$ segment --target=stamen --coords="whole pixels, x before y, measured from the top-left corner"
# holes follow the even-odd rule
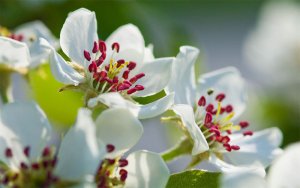
[[[93,62],[90,64],[88,68],[89,70],[89,72],[96,72],[97,70],[97,65],[95,61],[91,61]]]
[[[124,71],[122,76],[124,79],[128,79],[129,73],[131,71],[127,70],[125,71]]]
[[[23,152],[27,158],[28,156],[29,158],[30,152],[30,147],[28,146],[24,148]]]
[[[221,93],[217,95],[216,98],[217,101],[222,102],[222,101],[225,97],[225,94],[223,93]]]
[[[112,50],[116,50],[117,54],[119,52],[120,48],[120,47],[119,43],[116,42],[112,44]]]
[[[42,153],[42,156],[45,157],[50,156],[51,152],[51,149],[49,147],[45,147]]]
[[[225,109],[225,110],[227,113],[231,113],[233,110],[233,109],[232,105],[227,105]]]
[[[106,147],[107,152],[110,153],[114,151],[115,150],[115,146],[111,144],[107,144]]]
[[[198,101],[198,105],[201,106],[205,106],[206,104],[206,100],[204,96],[201,96],[199,100]]]
[[[252,136],[253,134],[253,132],[251,131],[247,131],[243,132],[243,135],[246,136]]]
[[[136,66],[136,63],[134,62],[130,62],[127,66],[127,67],[129,70],[133,70]]]
[[[97,42],[95,40],[94,45],[92,51],[93,53],[97,53],[98,49],[99,50]]]
[[[137,91],[137,89],[136,88],[132,88],[128,90],[127,93],[129,95]]]
[[[138,91],[144,90],[144,86],[140,85],[135,85],[135,87],[134,88]]]
[[[212,112],[214,109],[214,105],[213,104],[209,104],[208,106],[207,104],[206,111],[211,113],[212,113]]]
[[[128,161],[125,159],[120,159],[119,162],[119,167],[124,167],[128,165]]]
[[[105,52],[106,50],[106,43],[104,41],[100,40],[99,41],[99,49],[101,53]],[[104,57],[104,59],[105,59],[105,58]]]
[[[211,113],[207,112],[209,113],[206,113],[205,120],[204,119],[204,124],[208,124],[208,123],[212,122],[212,118],[213,118]]]
[[[12,158],[13,157],[13,153],[11,149],[12,148],[6,148],[5,152],[5,156],[8,158]]]
[[[90,61],[91,59],[90,53],[88,51],[84,50],[84,56],[86,60]]]
[[[240,147],[236,145],[232,145],[231,148],[231,149],[235,150],[239,150],[240,148]]]
[[[245,128],[249,126],[249,122],[245,121],[242,121],[238,124],[242,127],[240,128]]]

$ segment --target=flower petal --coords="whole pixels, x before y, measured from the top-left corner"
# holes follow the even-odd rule
[[[30,158],[35,159],[40,156],[41,152],[44,148],[49,140],[51,135],[51,127],[48,121],[46,116],[43,112],[38,105],[33,102],[15,102],[3,106],[1,110],[0,116],[2,124],[6,126],[11,132],[17,136],[17,141],[23,145],[23,147],[30,146]]]
[[[268,179],[269,187],[275,188],[286,187],[300,187],[299,175],[300,163],[299,158],[300,160],[300,142],[291,145],[286,148],[281,156],[277,159],[274,162],[270,169]]]
[[[240,146],[240,150],[236,151],[229,152],[223,153],[224,159],[232,164],[237,165],[245,165],[254,164],[258,163],[266,167],[271,163],[276,156],[281,153],[281,149],[279,149],[279,145],[281,144],[282,140],[282,134],[279,129],[274,127],[257,132],[254,133],[253,136],[246,137],[241,134],[237,134],[236,136],[230,136],[232,144]]]
[[[142,125],[136,117],[126,109],[122,108],[113,108],[106,110],[99,115],[96,120],[96,131],[98,139],[102,140],[106,145],[111,144],[115,146],[115,151],[107,155],[115,157],[119,156],[126,152],[138,142],[142,135],[143,129]]]
[[[88,66],[85,59],[83,54],[85,50],[92,52],[94,41],[98,42],[97,29],[97,23],[95,13],[88,10],[84,8],[79,9],[70,13],[67,18],[62,28],[60,35],[60,44],[62,49],[67,56],[77,63],[82,65],[82,66],[86,67]]]
[[[50,64],[52,73],[56,79],[56,80],[65,84],[67,84],[78,85],[78,84],[83,82],[84,81],[84,77],[80,74],[67,63],[55,50],[45,39],[41,38],[39,41],[41,46],[49,50],[50,50]]]
[[[94,175],[101,162],[104,157],[105,151],[104,143],[98,142],[96,135],[95,126],[93,121],[91,117],[91,111],[83,108],[79,110],[76,124],[70,129],[64,137],[61,144],[58,155],[58,163],[55,171],[58,176],[70,180],[82,180]]]
[[[1,37],[0,35],[0,64],[4,64],[10,66],[14,68],[27,67],[29,66],[30,62],[30,55],[29,50],[26,44],[22,42],[17,41],[6,37]]]
[[[120,27],[116,30],[107,38],[106,42],[108,46],[108,48],[111,48],[112,44],[116,42],[120,44],[120,50],[118,56],[119,59],[124,59],[127,61],[134,61],[137,63],[143,63],[144,50],[145,46],[144,39],[140,31],[135,25],[131,24],[127,24]],[[135,54],[130,55],[129,51],[133,52],[134,50]]]
[[[207,142],[203,134],[200,129],[195,122],[195,119],[192,107],[188,105],[183,104],[180,104],[176,105],[172,108],[175,113],[180,116],[181,119],[184,127],[185,127],[188,132],[193,140],[194,144],[192,151],[192,155],[196,155],[198,154],[206,151],[209,150],[209,147]]]
[[[159,154],[147,151],[138,151],[133,153],[132,153],[128,156],[127,161],[128,159],[128,167],[127,165],[126,169],[128,172],[128,176],[125,182],[125,187],[130,187],[157,188],[161,188],[165,187],[169,178],[170,174],[170,173],[165,163]]]
[[[144,49],[144,57],[143,62],[145,62],[154,61],[155,58],[153,54],[153,46],[154,45],[150,44]]]
[[[169,83],[167,89],[166,88],[167,93],[174,92],[175,92],[175,104],[188,104],[193,106],[195,104],[195,100],[197,100],[195,97],[196,84],[195,81],[195,74],[194,65],[199,54],[199,49],[189,46],[182,46],[181,48],[180,46],[180,51],[176,58],[176,59],[173,64],[172,74],[172,78]]]
[[[147,62],[137,66],[137,68],[133,70],[130,74],[133,76],[140,73],[145,73],[145,77],[144,77],[140,79],[135,83],[138,84],[143,85],[145,89],[141,91],[139,91],[133,94],[135,96],[141,97],[143,96],[147,96],[155,94],[159,92],[165,88],[169,82],[171,77],[172,65],[174,58],[159,58],[151,62]]]
[[[198,79],[197,84],[197,89],[198,97],[205,94],[209,89],[214,89],[214,95],[218,95],[220,93],[225,93],[226,97],[222,102],[222,105],[226,105],[230,104],[233,106],[235,114],[234,118],[239,117],[243,112],[246,106],[246,99],[247,99],[245,83],[239,72],[236,68],[232,67],[226,67],[203,75]]]

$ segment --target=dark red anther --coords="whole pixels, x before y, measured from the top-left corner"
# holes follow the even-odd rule
[[[229,134],[232,134],[232,131],[231,130],[227,130],[225,131]]]
[[[129,81],[125,80],[122,82],[125,83],[131,86],[132,85]]]
[[[117,61],[117,68],[118,68],[123,64],[125,63],[125,60],[123,59],[121,59]]]
[[[9,182],[9,177],[10,176],[6,175],[2,178],[1,182],[3,185],[7,185]]]
[[[217,129],[215,128],[211,128],[210,127],[209,132],[214,133],[218,138],[221,134],[221,132]]]
[[[120,176],[120,180],[124,182],[127,178],[127,176],[128,172],[124,169],[121,169],[119,172]]]
[[[120,48],[120,47],[119,43],[116,42],[112,44],[112,50],[116,50],[117,54],[119,52]]]
[[[99,49],[101,53],[102,51],[102,53],[106,51],[106,45],[104,41],[100,40],[99,41]]]
[[[227,113],[231,113],[233,110],[233,106],[231,105],[227,105],[225,109],[225,110]]]
[[[94,45],[92,51],[93,53],[97,53],[97,52],[99,49],[97,42],[94,42]]]
[[[33,170],[38,170],[40,166],[38,163],[33,163],[32,162],[31,167]]]
[[[145,73],[140,73],[135,76],[138,80],[139,79],[145,76]]]
[[[222,102],[225,97],[225,94],[223,93],[221,93],[217,95],[216,98],[217,101]]]
[[[58,158],[57,160],[57,157],[54,157],[51,162],[51,166],[54,167],[56,166]]]
[[[128,165],[128,160],[124,159],[120,159],[119,162],[119,167],[124,167]]]
[[[42,153],[42,156],[45,157],[50,156],[51,152],[51,149],[49,147],[45,147]]]
[[[118,92],[119,91],[121,91],[126,90],[130,88],[130,85],[125,83],[123,83],[121,84],[117,87]]]
[[[106,58],[106,52],[102,52],[101,56],[100,56],[104,61]]]
[[[240,148],[240,147],[236,145],[232,145],[231,148],[233,150],[239,150]]]
[[[198,105],[201,106],[205,106],[206,104],[206,100],[204,96],[201,96],[199,100],[198,101]]]
[[[224,136],[224,138],[223,136],[221,142],[224,143],[229,143],[230,139],[228,136]]]
[[[88,51],[84,50],[84,56],[86,60],[90,61],[91,59],[90,53]]]
[[[48,168],[49,164],[50,166],[50,161],[46,160],[44,160],[43,162],[42,160],[42,164],[45,169]]]
[[[136,66],[136,63],[131,61],[127,66],[127,67],[129,70],[133,70]]]
[[[128,79],[129,75],[129,72],[131,71],[127,70],[125,71],[124,71],[122,76],[124,79]]]
[[[109,71],[109,65],[105,65],[105,70],[108,71]]]
[[[107,144],[106,147],[106,151],[109,153],[113,152],[115,150],[115,146],[111,144]]]
[[[214,105],[212,104],[208,104],[206,108],[206,111],[212,113],[214,109]]]
[[[113,84],[113,80],[108,78],[109,77],[106,77],[102,79],[105,80],[107,83],[112,84]]]
[[[18,179],[19,175],[20,174],[16,173],[11,177],[11,180],[16,181]]]
[[[212,113],[211,115],[208,111],[208,113],[206,113],[205,120],[204,119],[204,124],[208,124],[208,123],[212,122],[213,116],[212,118]]]
[[[138,80],[136,76],[132,77],[129,81],[133,84]]]
[[[13,157],[13,153],[11,149],[12,148],[6,148],[5,151],[5,155],[8,159],[9,158]]]
[[[113,165],[114,164],[116,160],[114,159],[107,159],[108,163],[111,165]]]
[[[92,61],[92,62],[89,66],[88,68],[89,72],[97,72],[97,65],[95,61]]]
[[[253,132],[251,131],[247,131],[243,132],[243,135],[246,136],[252,136],[253,134]]]
[[[222,114],[227,110],[225,108],[221,107],[220,114]]]
[[[28,165],[23,162],[20,163],[20,168],[23,170],[27,170],[28,169]]]
[[[138,91],[144,90],[144,86],[140,85],[135,85],[135,87],[134,88]]]
[[[128,172],[124,169],[120,169],[119,174],[120,175],[127,174]]]
[[[223,144],[223,147],[229,152],[231,152],[232,148],[231,147],[228,143],[224,143],[226,144]]]
[[[241,128],[245,128],[249,126],[249,122],[245,121],[241,121],[240,123],[239,121],[239,124]]]
[[[30,153],[30,147],[28,146],[26,146],[23,151],[24,155],[27,157],[29,157]]]
[[[103,56],[99,57],[100,58],[96,61],[98,68],[104,61],[105,60],[101,57]]]
[[[113,79],[113,83],[115,84],[119,82],[119,80],[117,76],[116,75]]]
[[[137,90],[134,88],[132,88],[128,90],[127,93],[128,94],[130,95],[131,94],[135,93]]]

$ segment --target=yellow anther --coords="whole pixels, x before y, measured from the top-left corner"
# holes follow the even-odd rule
[[[11,35],[11,32],[5,27],[0,26],[0,36],[2,36],[7,37]]]

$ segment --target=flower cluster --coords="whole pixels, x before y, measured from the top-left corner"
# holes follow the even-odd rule
[[[84,93],[84,102],[78,113],[75,124],[59,137],[38,104],[32,101],[10,102],[6,96],[6,87],[0,86],[3,104],[0,110],[0,187],[121,187],[147,187],[151,188],[166,187],[171,174],[166,163],[182,155],[190,155],[192,159],[187,168],[192,168],[204,161],[208,161],[220,172],[231,177],[237,172],[250,172],[261,179],[265,174],[264,168],[268,167],[276,156],[282,152],[279,146],[282,140],[280,129],[272,128],[256,132],[252,131],[249,121],[237,120],[246,108],[246,89],[245,82],[236,68],[228,67],[196,77],[194,67],[199,51],[196,47],[182,46],[177,57],[154,58],[151,44],[147,48],[142,35],[136,26],[129,24],[120,27],[105,40],[99,38],[97,32],[97,24],[95,12],[82,8],[69,14],[61,30],[59,42],[62,51],[68,58],[58,53],[56,40],[41,22],[36,22],[22,26],[14,32],[0,26],[0,62],[3,66],[0,70],[1,76],[15,71],[26,75],[30,69],[37,67],[48,58],[53,76],[64,85],[59,91],[74,90]],[[132,147],[138,143],[144,133],[141,119],[157,117],[167,111],[161,119],[165,124],[174,123],[182,130],[183,135],[178,144],[169,150],[161,154],[146,150],[132,151]],[[150,96],[160,93],[164,96],[147,103],[141,103],[141,98]],[[225,178],[224,185],[228,182]]]

